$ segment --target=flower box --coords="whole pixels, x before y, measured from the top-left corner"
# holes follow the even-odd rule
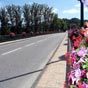
[[[72,48],[71,51],[67,52],[65,55],[66,61],[67,59],[67,64],[70,68],[70,71],[67,73],[68,83],[69,88],[88,88],[88,30],[87,28],[85,29],[79,29],[81,30],[77,29],[75,30],[70,30],[70,32],[68,32],[69,36],[70,39],[72,44]]]

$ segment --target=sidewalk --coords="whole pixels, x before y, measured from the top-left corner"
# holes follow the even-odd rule
[[[60,46],[57,50],[55,54],[51,60],[48,64],[46,69],[42,75],[38,83],[35,88],[64,88],[64,83],[66,79],[66,61],[64,57],[64,55],[67,51],[67,47],[68,41],[67,42],[67,37],[66,35]]]

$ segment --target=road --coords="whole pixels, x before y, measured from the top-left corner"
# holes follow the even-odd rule
[[[34,83],[42,71],[46,64],[49,60],[51,58],[49,58],[54,51],[58,44],[59,46],[61,42],[65,36],[66,33],[54,33],[56,34],[51,34],[39,36],[30,38],[17,42],[0,46],[0,88],[31,88]]]

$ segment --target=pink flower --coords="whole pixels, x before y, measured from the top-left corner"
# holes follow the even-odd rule
[[[87,52],[88,51],[84,48],[86,47],[82,47],[81,49],[77,54],[78,56],[84,58]]]
[[[76,79],[73,73],[71,71],[68,75],[68,79],[70,83],[71,84],[75,84]]]
[[[73,47],[71,53],[74,54],[76,52],[74,48]]]
[[[82,85],[83,88],[86,88],[86,84],[84,82]]]
[[[84,83],[82,84],[82,88],[88,88],[88,84]]]
[[[81,70],[79,68],[75,70],[75,76],[78,80],[81,76]]]
[[[88,28],[86,28],[84,34],[85,38],[86,37],[88,36]]]
[[[76,62],[74,62],[73,67],[74,70],[80,68],[80,65]]]
[[[87,70],[83,69],[85,70],[82,70],[81,75],[82,78],[87,78],[87,75],[86,77]]]
[[[77,56],[78,55],[74,54],[72,56],[72,63],[73,65],[75,61],[76,63]]]
[[[79,58],[81,59],[77,62],[81,63],[85,62],[84,59],[85,58]]]

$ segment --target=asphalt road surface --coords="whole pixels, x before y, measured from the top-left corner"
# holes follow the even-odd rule
[[[0,88],[31,88],[34,83],[38,77],[39,75],[42,71],[44,67],[49,60],[51,55],[54,51],[58,44],[59,45],[61,43],[66,34],[67,33],[54,33],[56,34],[51,34],[39,36],[30,38],[17,42],[4,45],[0,46]]]

